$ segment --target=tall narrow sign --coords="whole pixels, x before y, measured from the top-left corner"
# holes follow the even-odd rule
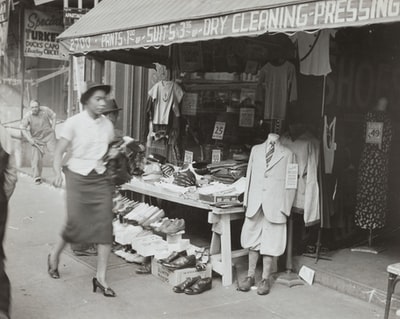
[[[0,0],[0,56],[4,56],[7,45],[8,29],[9,19],[10,5],[10,1],[8,0]]]
[[[62,54],[60,53],[59,44],[56,39],[58,35],[62,33],[64,29],[63,20],[63,15],[61,11],[55,11],[49,12],[34,10],[25,10],[25,28],[24,51],[24,55],[28,57],[44,58],[51,59],[64,60],[67,58]]]

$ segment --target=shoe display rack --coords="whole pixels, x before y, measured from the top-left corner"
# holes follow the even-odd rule
[[[153,184],[138,178],[134,178],[129,184],[125,184],[121,186],[121,191],[139,194],[141,198],[140,202],[144,202],[146,196],[164,200],[191,207],[199,208],[208,214],[208,222],[212,224],[212,237],[210,245],[210,261],[212,266],[212,270],[221,275],[223,285],[228,286],[232,284],[232,258],[243,256],[247,254],[247,250],[241,249],[236,251],[232,251],[231,244],[231,221],[244,218],[244,211],[243,207],[237,207],[219,208],[198,200],[183,197],[178,194],[167,191]],[[171,236],[170,240],[175,240]]]

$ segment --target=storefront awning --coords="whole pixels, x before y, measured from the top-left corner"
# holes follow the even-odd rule
[[[58,37],[62,45],[72,54],[85,54],[91,52],[164,46],[176,43],[193,42],[230,37],[255,36],[269,32],[291,32],[329,28],[334,28],[400,21],[400,0],[324,0],[316,1],[294,0],[151,0],[144,1],[133,0],[104,0]]]

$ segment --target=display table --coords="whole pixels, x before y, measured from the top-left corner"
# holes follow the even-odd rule
[[[244,218],[244,207],[220,208],[214,207],[206,203],[192,198],[188,198],[179,194],[165,190],[151,183],[143,181],[139,179],[135,179],[132,183],[122,185],[121,189],[161,199],[188,206],[202,209],[208,211],[208,221],[213,224],[213,232],[210,246],[211,262],[214,271],[222,276],[222,285],[227,286],[232,284],[232,258],[242,256],[247,254],[247,250],[243,250],[231,251],[231,221]]]

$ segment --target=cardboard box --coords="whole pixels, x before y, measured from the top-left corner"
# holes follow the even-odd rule
[[[202,278],[211,277],[212,272],[212,268],[211,264],[207,264],[207,268],[203,271],[199,271],[195,268],[188,268],[182,269],[172,270],[158,263],[156,258],[152,258],[151,268],[152,270],[152,274],[157,277],[162,281],[167,283],[173,286],[180,284],[188,278],[192,278],[197,276],[201,276]]]
[[[137,253],[145,257],[152,256],[168,251],[168,245],[166,241],[162,240],[157,241],[141,243],[137,245],[135,251],[136,249]]]
[[[149,235],[151,236],[137,237],[136,237],[132,240],[131,245],[133,249],[137,250],[137,246],[140,245],[144,245],[142,244],[147,243],[162,240],[162,237],[161,237],[157,235]]]
[[[168,250],[171,252],[175,251],[179,252],[188,249],[190,245],[190,240],[188,239],[181,239],[181,240],[175,243],[168,243]]]

